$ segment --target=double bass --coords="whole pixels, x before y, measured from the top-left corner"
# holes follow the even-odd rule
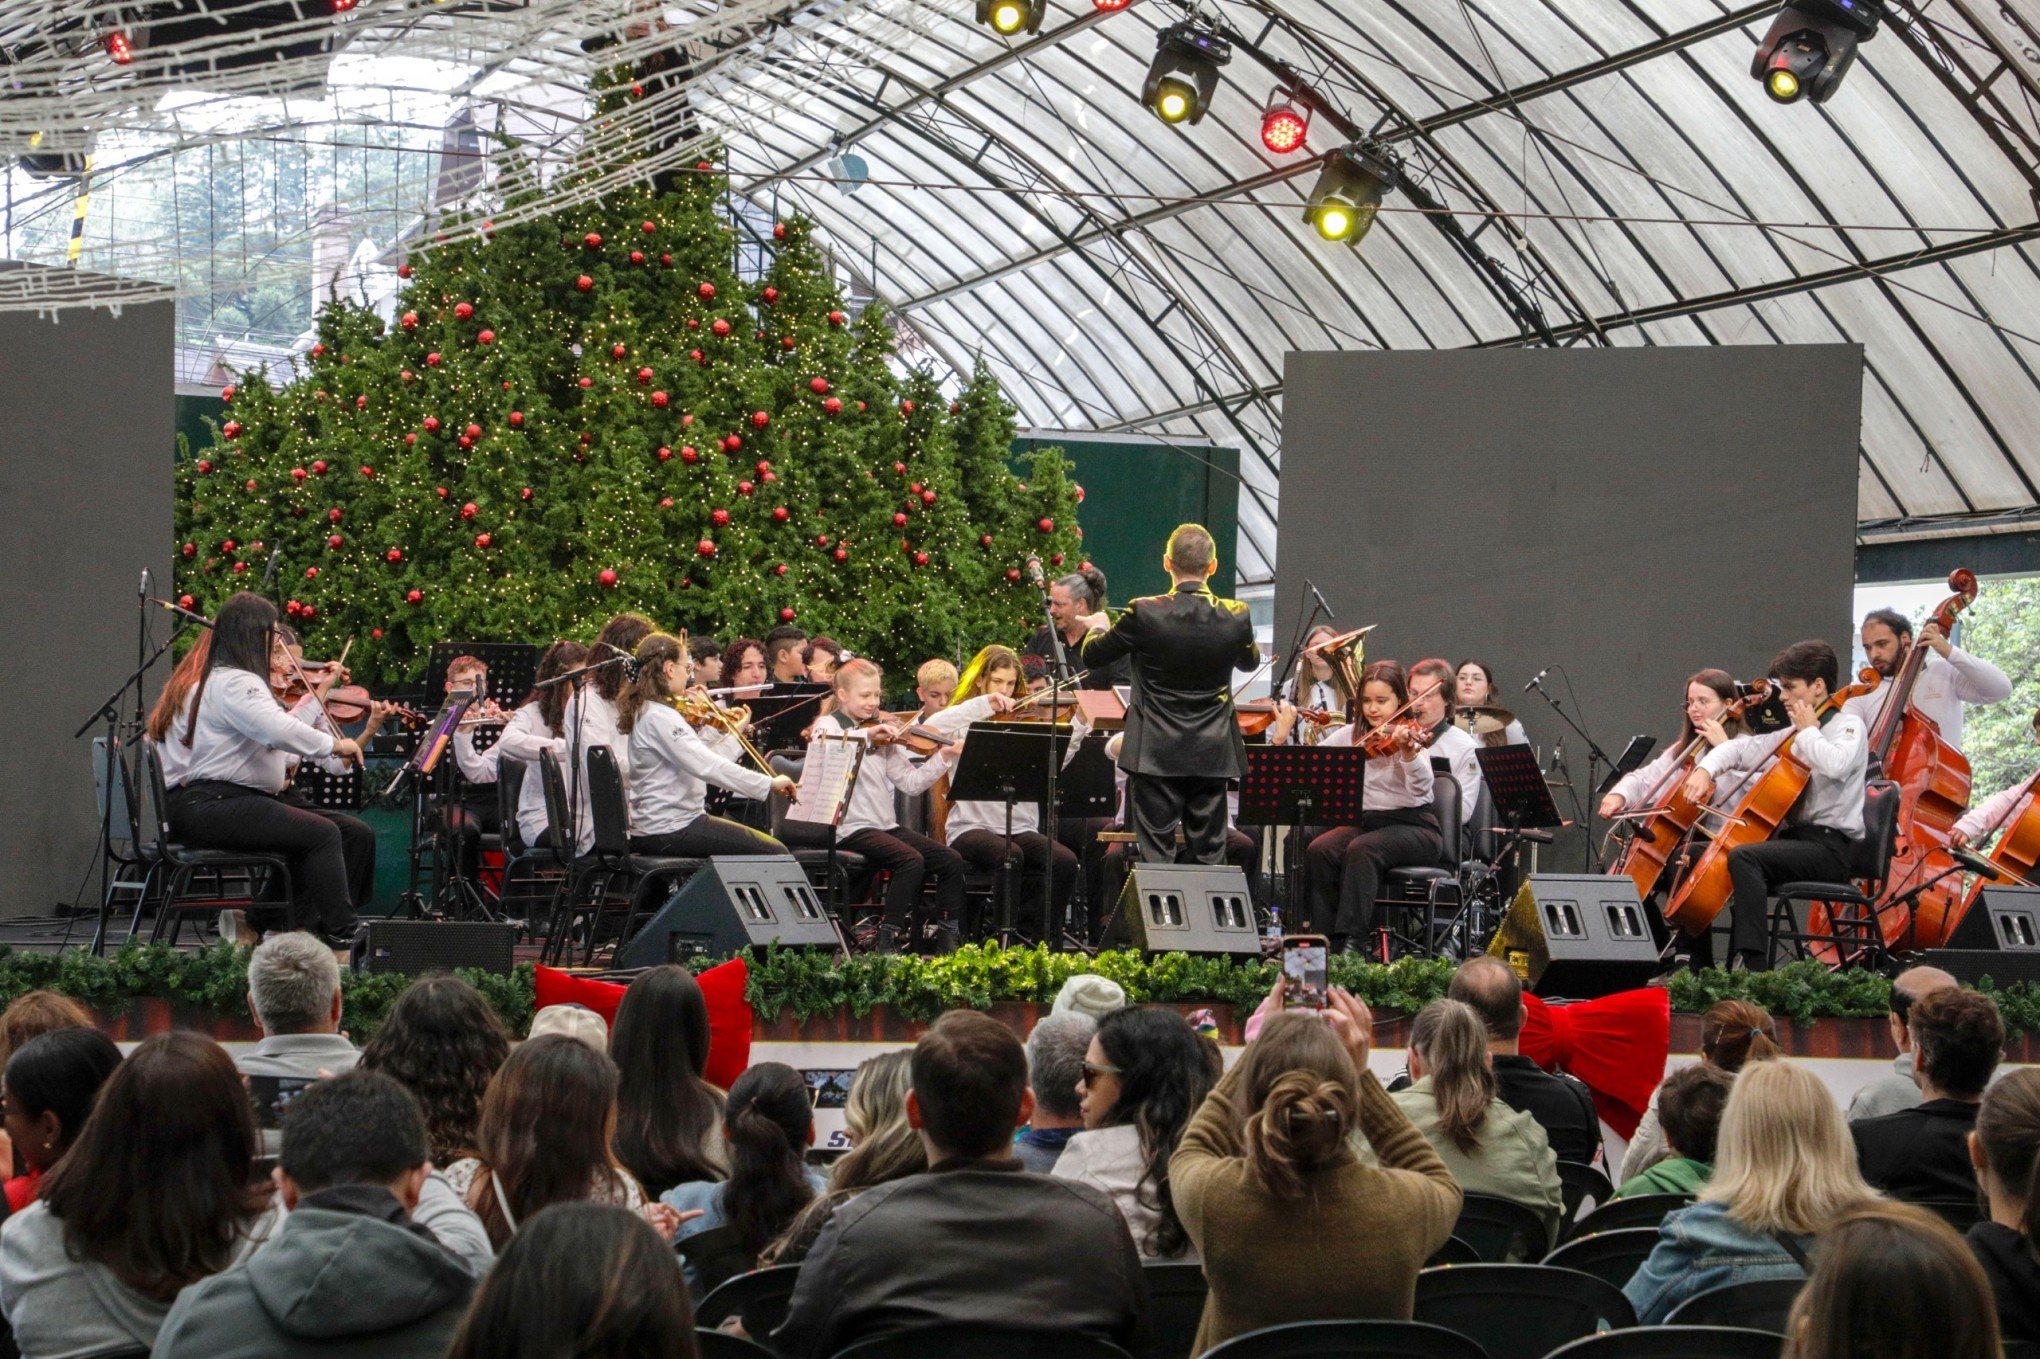
[[[1967,758],[1942,736],[1935,721],[1911,706],[1910,699],[1930,649],[1915,639],[1891,685],[1891,692],[1869,736],[1871,754],[1900,792],[1896,849],[1876,911],[1886,947],[1924,949],[1942,946],[1964,912],[1967,902],[1955,876],[1935,878],[1956,866],[1946,851],[1951,832],[1970,802],[1971,772]],[[1973,570],[1958,568],[1947,577],[1951,596],[1942,602],[1930,620],[1950,636],[1959,614],[1974,601],[1979,587]],[[1899,900],[1925,884],[1908,912]]]
[[[1659,783],[1643,798],[1646,813],[1637,821],[1629,843],[1613,872],[1631,877],[1636,884],[1640,900],[1648,900],[1708,807],[1685,797],[1682,784],[1698,758],[1706,752],[1707,738],[1697,732]],[[1731,702],[1718,718],[1724,725],[1740,718],[1769,695],[1769,681],[1758,680],[1749,695]]]

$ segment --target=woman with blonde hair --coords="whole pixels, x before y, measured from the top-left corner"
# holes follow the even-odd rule
[[[1713,1176],[1695,1204],[1665,1217],[1656,1248],[1624,1289],[1642,1325],[1660,1324],[1683,1301],[1709,1289],[1747,1280],[1798,1277],[1804,1273],[1812,1239],[1841,1213],[1879,1198],[1859,1173],[1854,1144],[1835,1100],[1819,1077],[1789,1061],[1775,1060],[1749,1064],[1738,1077],[1721,1119]]]
[[[1929,1211],[1903,1204],[1875,1201],[1839,1213],[1823,1235],[1817,1262],[1787,1321],[1784,1359],[2000,1359],[2000,1333],[1985,1274],[1951,1227]]]
[[[782,1235],[759,1255],[759,1266],[800,1263],[836,1207],[866,1189],[928,1170],[924,1144],[907,1119],[906,1100],[910,1085],[910,1050],[900,1050],[869,1059],[858,1067],[845,1102],[845,1130],[852,1147],[832,1168],[827,1191],[813,1199]]]
[[[1173,1204],[1202,1260],[1209,1289],[1193,1355],[1253,1329],[1290,1322],[1338,1319],[1409,1319],[1417,1273],[1449,1236],[1463,1198],[1442,1160],[1367,1069],[1373,1019],[1362,1001],[1336,988],[1325,1012],[1283,1012],[1280,982],[1263,1004],[1261,1033],[1203,1103],[1181,1139],[1170,1166]],[[1375,1157],[1365,1161],[1352,1149],[1355,1133],[1365,1138]]]
[[[1529,1112],[1512,1108],[1500,1099],[1491,1063],[1486,1026],[1469,1005],[1446,998],[1426,1005],[1413,1020],[1409,1049],[1410,1086],[1392,1096],[1399,1107],[1424,1134],[1463,1191],[1508,1199],[1536,1212],[1545,1222],[1548,1245],[1555,1242],[1563,1211],[1562,1186],[1556,1168],[1557,1160],[1543,1128]]]
[[[1701,1062],[1733,1075],[1748,1062],[1773,1059],[1782,1056],[1774,1019],[1763,1007],[1743,999],[1725,999],[1714,1003],[1702,1014]],[[1659,1106],[1663,1085],[1661,1081],[1628,1144],[1615,1183],[1625,1185],[1672,1156],[1663,1131]]]

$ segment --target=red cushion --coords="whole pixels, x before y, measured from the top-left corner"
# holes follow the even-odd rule
[[[752,1013],[746,998],[748,971],[744,959],[737,957],[697,975],[708,1011],[711,1043],[704,1079],[725,1090],[748,1066],[752,1034]],[[622,984],[579,977],[540,965],[535,970],[535,1006],[540,1009],[557,1004],[579,1004],[598,1014],[612,1025],[626,987]]]

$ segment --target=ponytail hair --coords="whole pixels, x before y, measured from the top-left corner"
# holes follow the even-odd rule
[[[784,1063],[766,1062],[749,1067],[730,1088],[726,1106],[725,1123],[732,1171],[721,1192],[724,1209],[744,1255],[753,1259],[784,1231],[815,1195],[802,1160],[813,1129],[812,1107],[803,1077]]]
[[[1727,999],[1716,1002],[1703,1013],[1701,1050],[1704,1061],[1731,1073],[1739,1072],[1748,1062],[1777,1059],[1784,1055],[1778,1042],[1774,1018],[1762,1007],[1747,1000]]]
[[[1460,1000],[1440,999],[1425,1006],[1413,1020],[1410,1045],[1419,1054],[1431,1082],[1438,1113],[1438,1127],[1461,1152],[1471,1155],[1478,1150],[1489,1107],[1498,1094],[1491,1063],[1486,1025],[1472,1008]]]
[[[1976,1113],[1975,1134],[1982,1148],[1989,1173],[2002,1193],[2017,1193],[2023,1196],[2021,1228],[2030,1249],[2040,1256],[2040,1236],[2040,1204],[2034,1196],[2035,1182],[2040,1179],[2040,1070],[2021,1068],[2009,1071],[1987,1088]]]
[[[1351,1158],[1349,1140],[1358,1122],[1357,1076],[1352,1060],[1329,1026],[1311,1015],[1293,1012],[1273,1016],[1241,1059],[1242,1136],[1248,1173],[1270,1196],[1293,1200],[1307,1195],[1320,1173]]]
[[[628,735],[633,731],[639,713],[645,705],[663,702],[672,694],[663,672],[664,663],[677,660],[685,665],[687,654],[684,635],[679,638],[659,631],[644,637],[635,650],[635,678],[619,691],[615,699],[619,732]]]

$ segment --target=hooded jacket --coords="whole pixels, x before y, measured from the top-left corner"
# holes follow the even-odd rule
[[[475,1283],[465,1263],[410,1219],[394,1196],[379,1186],[341,1186],[304,1196],[272,1240],[237,1266],[183,1290],[165,1321],[152,1354],[158,1359],[291,1359],[295,1356],[360,1356],[365,1359],[438,1359],[452,1342]]]

